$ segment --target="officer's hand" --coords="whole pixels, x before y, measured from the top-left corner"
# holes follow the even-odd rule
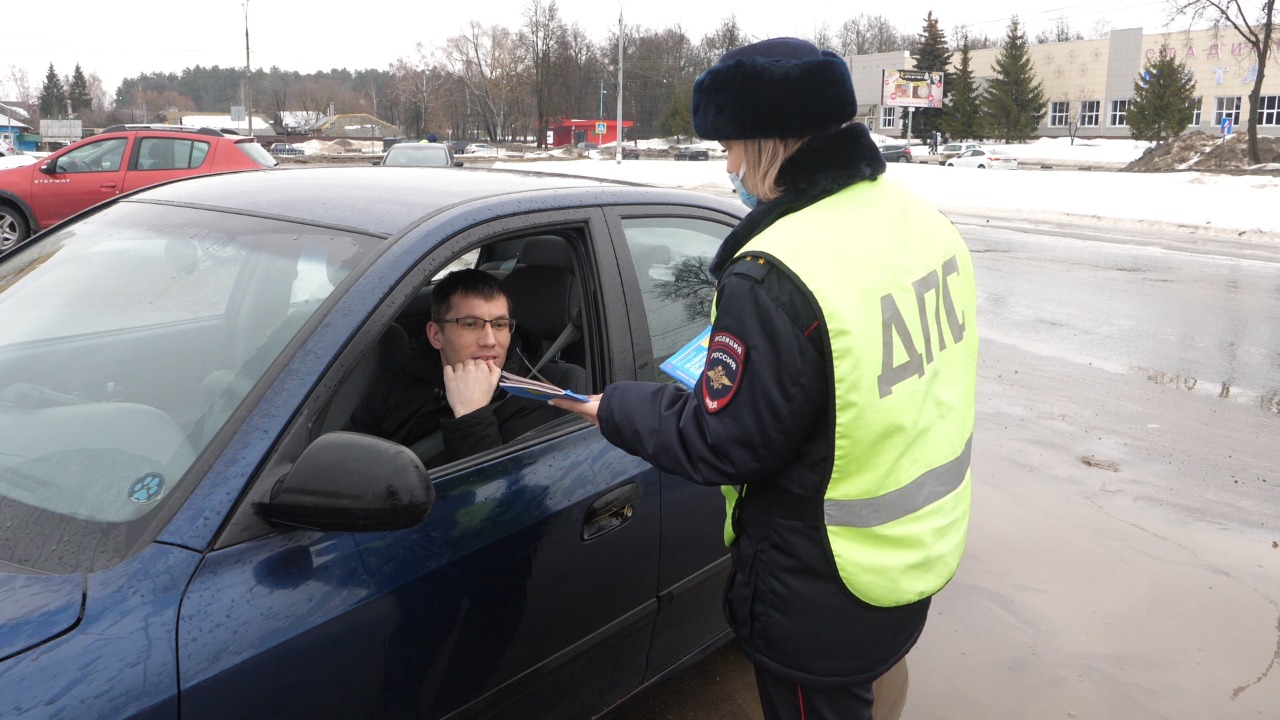
[[[490,361],[468,360],[454,365],[445,365],[443,369],[443,377],[446,396],[455,417],[460,417],[486,406],[491,401],[496,390],[502,370]]]
[[[595,395],[590,395],[590,400],[586,402],[579,401],[571,399],[558,399],[548,400],[549,404],[561,409],[570,411],[578,414],[586,419],[595,426],[599,427],[598,411],[601,395],[597,394]]]

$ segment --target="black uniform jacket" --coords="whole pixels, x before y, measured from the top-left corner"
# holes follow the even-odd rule
[[[714,413],[702,396],[710,375],[691,393],[674,384],[616,383],[605,389],[599,410],[601,431],[610,442],[666,471],[703,484],[746,486],[734,518],[733,568],[725,596],[725,614],[751,660],[766,670],[808,686],[829,687],[868,681],[885,672],[913,646],[925,622],[929,599],[899,608],[876,608],[858,599],[840,579],[822,521],[822,501],[833,464],[834,410],[831,351],[821,312],[808,290],[786,269],[771,261],[732,260],[747,241],[782,216],[799,210],[853,183],[874,181],[886,167],[865,126],[857,124],[809,141],[782,166],[778,179],[784,194],[755,208],[726,238],[712,262],[711,272],[718,277],[717,314],[711,338],[726,332],[742,345],[735,376],[718,378],[734,385],[732,393],[718,392]],[[860,236],[855,217],[844,227],[832,228],[831,242],[892,242],[892,238]]]
[[[429,346],[412,351],[406,362],[377,381],[372,392],[354,411],[347,429],[381,437],[409,446],[438,430],[442,433],[443,450],[422,460],[427,467],[433,467],[498,447],[566,413],[542,401],[512,396],[499,389],[491,404],[455,419],[445,395],[442,364],[437,350]],[[520,362],[515,352],[509,352],[505,370],[518,374]]]

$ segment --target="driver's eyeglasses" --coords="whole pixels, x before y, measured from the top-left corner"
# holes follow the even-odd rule
[[[457,318],[438,320],[442,324],[454,324],[464,331],[473,332],[479,332],[483,330],[486,324],[491,326],[495,333],[511,332],[517,322],[512,318],[502,317],[486,320],[478,317],[466,316]]]

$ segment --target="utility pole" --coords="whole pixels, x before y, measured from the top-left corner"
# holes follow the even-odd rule
[[[252,110],[252,96],[251,73],[250,50],[249,30],[248,21],[248,10],[249,0],[245,0],[244,4],[245,24],[246,70],[245,103],[246,101],[246,114],[248,122],[248,136],[253,137]]]
[[[623,66],[623,16],[620,9],[619,22],[618,58],[619,62],[617,94],[617,127],[615,147],[615,162],[620,165],[622,161],[622,150],[623,124],[622,110],[623,104],[622,98]]]

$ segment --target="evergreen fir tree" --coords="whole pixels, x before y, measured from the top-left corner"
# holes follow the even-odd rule
[[[1002,48],[995,62],[996,75],[991,81],[982,97],[984,123],[989,132],[1006,143],[1025,142],[1033,136],[1047,110],[1042,84],[1036,79],[1028,50],[1028,43],[1017,17],[1013,15]]]
[[[980,99],[971,65],[970,42],[966,36],[961,45],[959,65],[947,80],[949,87],[947,104],[944,108],[941,130],[951,138],[956,140],[985,138],[982,120],[982,115]]]
[[[39,98],[40,114],[42,118],[51,119],[65,117],[66,112],[67,96],[62,80],[57,73],[52,63],[50,63],[43,86],[40,92]]]
[[[665,136],[686,137],[693,137],[693,130],[691,106],[692,82],[685,82],[680,85],[671,104],[659,123],[659,129]]]
[[[70,81],[66,97],[70,101],[72,113],[78,114],[92,110],[92,99],[89,92],[87,79],[78,63],[77,63]]]
[[[1179,136],[1189,125],[1191,118],[1190,104],[1197,85],[1183,62],[1178,60],[1165,44],[1147,64],[1142,75],[1134,83],[1133,96],[1128,106],[1126,119],[1134,139],[1161,142]]]
[[[946,35],[940,28],[937,20],[930,10],[926,17],[915,56],[914,70],[946,73],[950,64],[952,53],[948,46]],[[934,130],[941,130],[943,112],[942,108],[916,108],[912,125],[913,134],[917,137],[927,138]],[[948,78],[944,78],[943,90],[944,100],[948,93]],[[903,127],[907,126],[904,110]]]

